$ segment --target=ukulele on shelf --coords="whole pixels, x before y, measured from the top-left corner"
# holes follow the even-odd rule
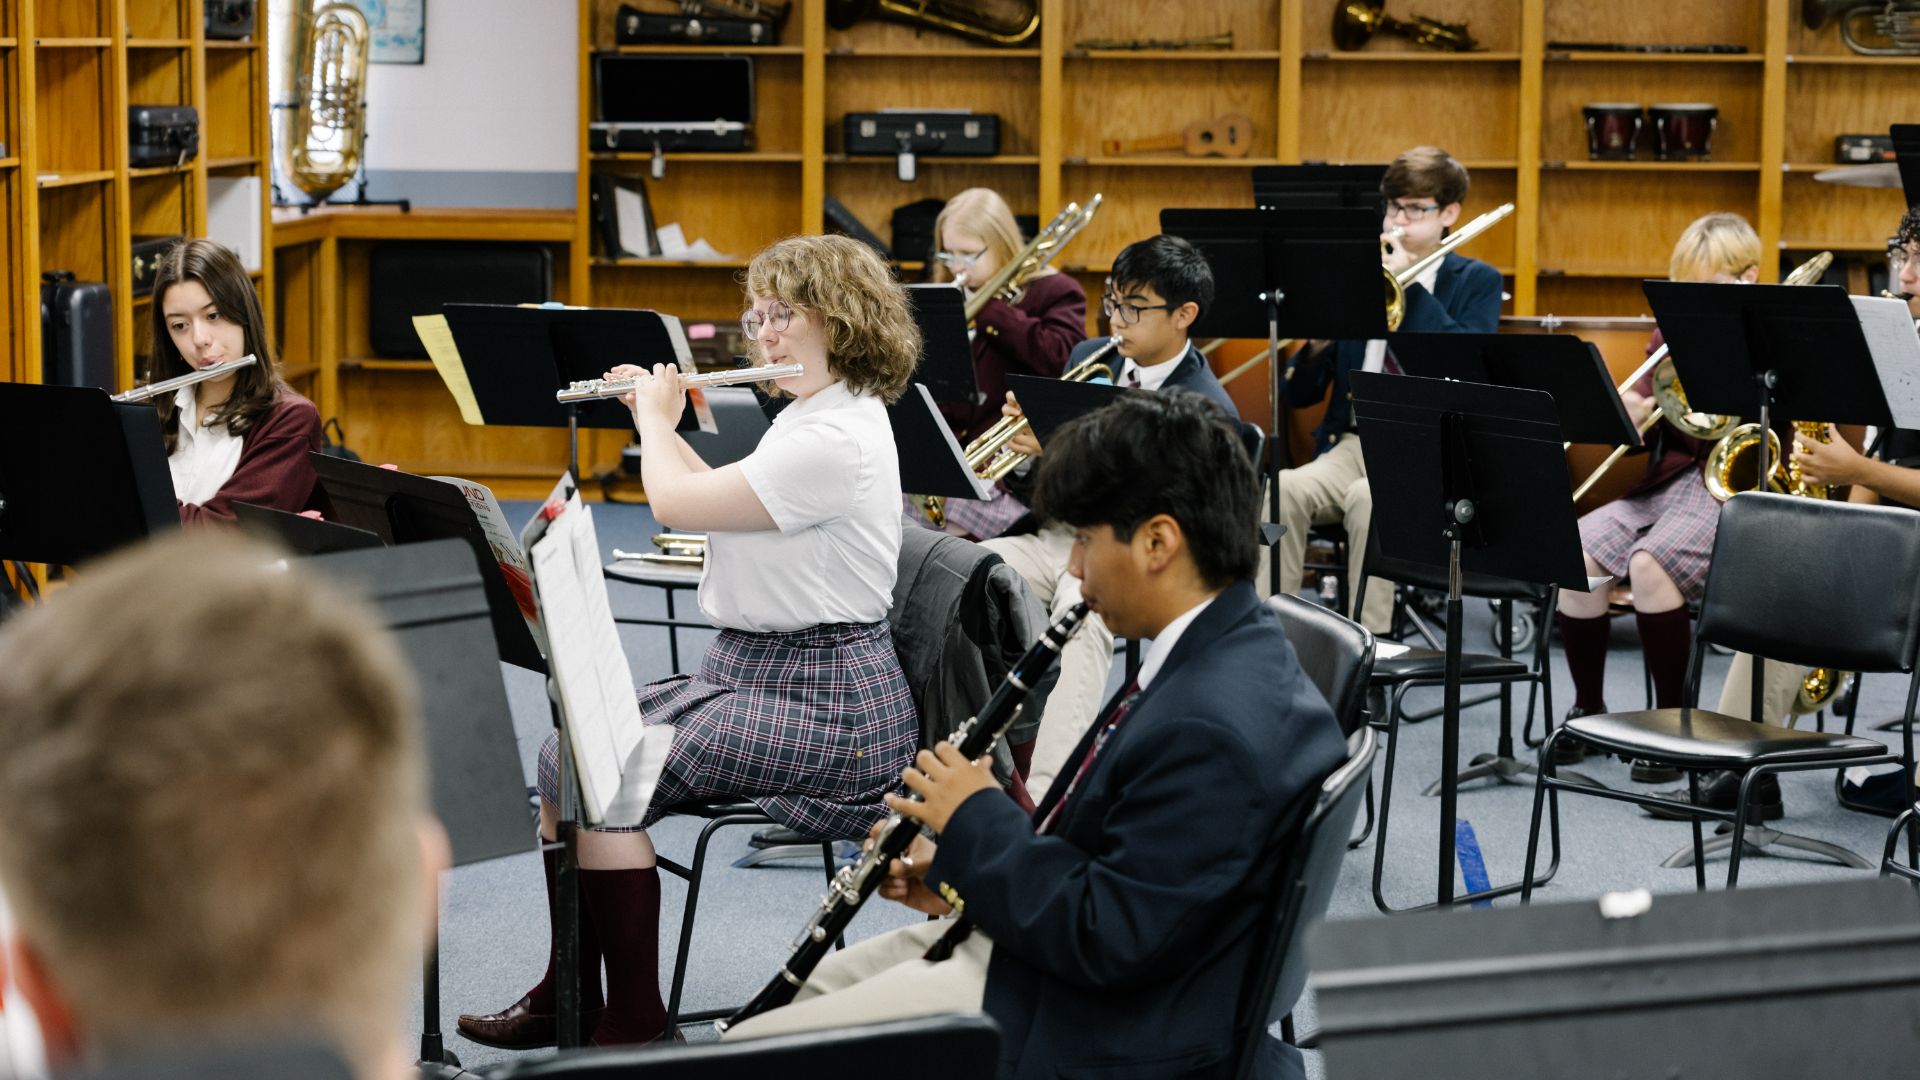
[[[1192,157],[1218,156],[1232,158],[1246,157],[1251,152],[1253,137],[1253,121],[1246,116],[1238,113],[1221,115],[1210,121],[1197,121],[1186,126],[1181,132],[1136,139],[1111,139],[1102,141],[1102,153],[1107,156],[1174,151],[1179,150]]]

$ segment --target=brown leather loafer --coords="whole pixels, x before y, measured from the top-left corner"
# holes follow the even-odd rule
[[[500,1013],[485,1015],[462,1014],[458,1019],[457,1028],[461,1035],[471,1041],[500,1049],[519,1050],[557,1046],[557,1015],[532,1012],[528,997],[524,997]],[[604,1011],[600,1008],[582,1011],[581,1018],[583,1043],[591,1037]]]

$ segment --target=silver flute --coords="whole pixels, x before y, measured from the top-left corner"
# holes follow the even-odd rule
[[[680,376],[679,385],[684,388],[724,386],[797,377],[805,372],[804,365],[797,363],[785,363],[725,371]],[[567,389],[556,391],[556,402],[572,403],[620,397],[635,390],[637,379],[574,381]]]
[[[139,387],[111,396],[111,400],[122,403],[141,403],[184,387],[230,374],[240,369],[255,365],[258,359],[253,353],[234,360],[218,362],[177,377]]]

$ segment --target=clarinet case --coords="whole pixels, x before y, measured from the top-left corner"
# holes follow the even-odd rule
[[[77,281],[72,271],[52,271],[43,273],[40,298],[42,325],[42,382],[55,385],[93,386],[112,391],[116,384],[114,324],[110,287],[105,283]]]
[[[1000,152],[1000,118],[994,114],[977,114],[970,111],[883,110],[876,112],[847,113],[843,120],[845,153],[858,155],[912,153],[922,155],[968,156],[993,156]]]
[[[199,118],[196,108],[184,106],[131,105],[129,109],[130,166],[135,168],[184,164],[196,157],[199,149]]]
[[[779,44],[779,30],[771,18],[721,15],[660,14],[642,11],[628,4],[621,4],[615,22],[615,41],[621,45],[652,44],[709,44],[721,46],[762,46]]]
[[[152,293],[161,257],[171,248],[183,241],[184,237],[177,235],[160,236],[136,236],[132,238],[131,250],[132,288],[133,296],[144,296]]]
[[[595,117],[591,125],[590,149],[601,152],[743,151],[749,149],[755,112],[754,68],[752,58],[732,56],[623,55],[595,54],[593,70]]]

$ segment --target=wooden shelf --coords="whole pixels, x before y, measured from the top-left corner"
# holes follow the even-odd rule
[[[339,369],[346,370],[420,372],[433,372],[435,368],[432,360],[420,359],[392,359],[365,357],[342,357],[339,362]]]
[[[1545,61],[1557,63],[1645,63],[1668,64],[1764,64],[1765,54],[1755,52],[1731,54],[1725,53],[1649,53],[1594,51],[1549,51],[1544,54]]]
[[[1035,166],[1041,161],[1038,155],[965,156],[917,155],[917,162],[922,167],[954,166],[958,167],[981,166]],[[891,155],[851,155],[844,153],[827,153],[824,161],[831,165],[891,166],[895,164],[895,157]]]
[[[1282,54],[1276,50],[1088,50],[1069,49],[1063,55],[1064,60],[1121,61],[1141,60],[1148,61],[1239,62],[1277,62]]]
[[[596,256],[590,262],[596,267],[640,268],[707,269],[734,270],[743,269],[749,264],[743,259],[693,260],[658,258],[632,258],[612,259]]]
[[[828,59],[955,59],[1016,60],[1040,59],[1041,50],[1037,48],[1014,48],[1002,49],[981,47],[881,48],[842,47],[829,47],[825,54]]]
[[[1781,167],[1783,172],[1798,174],[1813,174],[1839,168],[1853,168],[1868,164],[1887,164],[1883,162],[1845,162],[1806,163],[1784,163]],[[1853,190],[1876,190],[1869,188],[1860,188],[1847,185],[1836,185],[1836,187],[1849,187]]]
[[[771,152],[745,151],[741,152],[667,152],[661,155],[668,163],[681,162],[741,164],[766,163],[798,163],[804,160],[800,152]],[[648,152],[600,152],[590,155],[594,162],[650,162],[656,156]]]
[[[1542,161],[1541,166],[1543,172],[1572,171],[1621,172],[1707,172],[1711,173],[1758,172],[1760,168],[1759,162],[1682,161],[1632,160],[1628,161],[1594,160],[1569,160],[1565,161]]]
[[[259,164],[260,159],[255,156],[235,156],[229,157],[207,158],[206,167],[211,170],[253,166]]]
[[[291,381],[308,377],[318,374],[321,370],[321,365],[309,363],[284,367],[281,373],[284,380]]]
[[[88,48],[107,47],[112,45],[112,39],[107,37],[44,37],[34,39],[33,43],[36,48]]]
[[[192,43],[190,39],[182,38],[130,38],[127,42],[127,47],[133,49],[186,48],[190,47]]]
[[[1920,66],[1920,56],[1872,56],[1847,53],[1835,55],[1790,54],[1785,57],[1787,64],[1803,66],[1821,66],[1828,65],[1910,67]]]
[[[679,45],[663,44],[659,45],[622,45],[607,49],[595,49],[595,53],[614,53],[630,55],[683,55],[708,56],[724,54],[729,55],[768,56],[802,56],[805,51],[803,46],[745,46]]]
[[[255,48],[258,44],[257,40],[239,40],[217,39],[208,38],[204,42],[204,46],[209,49],[245,50]]]
[[[135,179],[186,174],[193,171],[194,164],[190,161],[180,165],[156,166],[133,168],[128,169],[128,177]]]
[[[15,47],[18,42],[18,38],[11,36],[0,37],[0,48],[6,48]]]
[[[1073,167],[1232,168],[1245,168],[1283,164],[1278,159],[1168,156],[1160,155],[1133,155],[1129,156],[1105,156],[1067,157],[1062,160],[1062,166]]]
[[[1667,267],[1605,266],[1559,268],[1540,267],[1537,272],[1541,277],[1598,279],[1619,278],[1641,279],[1666,278]]]
[[[58,173],[48,172],[39,174],[36,179],[37,186],[41,189],[57,188],[111,181],[116,174],[111,170],[86,171]]]
[[[1463,62],[1497,63],[1518,62],[1521,58],[1521,53],[1514,51],[1453,52],[1449,51],[1344,51],[1312,50],[1304,53],[1302,59],[1307,61],[1448,63]]]
[[[16,155],[0,158],[0,169],[5,169],[16,168],[19,164],[19,159]]]
[[[1886,249],[1885,242],[1841,241],[1824,242],[1782,238],[1778,244],[1779,249],[1785,251],[1818,251],[1827,250],[1839,254],[1867,253],[1872,254],[1883,254]]]

